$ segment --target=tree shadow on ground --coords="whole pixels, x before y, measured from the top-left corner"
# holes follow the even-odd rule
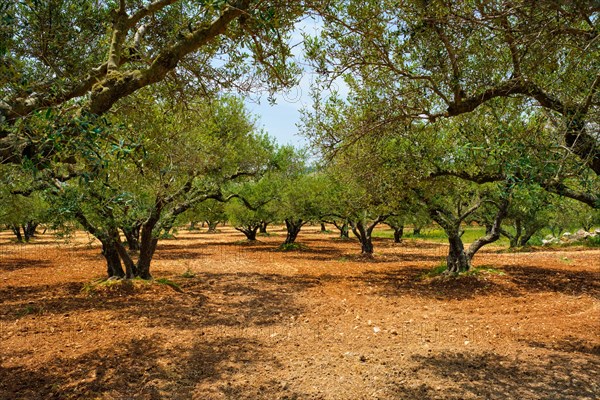
[[[560,270],[535,266],[521,265],[506,265],[501,268],[506,272],[507,279],[511,280],[513,283],[529,292],[555,292],[575,296],[585,294],[600,300],[600,271],[587,270],[580,270],[576,271],[560,269]]]
[[[454,278],[430,280],[423,278],[431,269],[416,267],[406,267],[398,269],[383,271],[367,271],[358,276],[347,278],[356,283],[367,284],[374,288],[372,294],[387,297],[392,297],[410,295],[416,295],[420,297],[428,297],[440,300],[447,299],[464,300],[501,293],[511,295],[517,295],[514,290],[496,282],[479,278],[475,276],[466,276]]]
[[[578,338],[571,336],[567,336],[558,341],[550,343],[535,341],[525,341],[529,347],[543,348],[554,351],[558,351],[566,353],[580,353],[586,355],[594,356],[600,359],[600,344],[587,342]]]
[[[285,395],[306,398],[275,381],[266,380],[261,386],[264,393],[252,392],[234,380],[235,375],[245,371],[252,371],[256,363],[266,363],[277,367],[277,360],[262,349],[260,342],[237,337],[229,337],[210,339],[203,337],[192,342],[169,346],[167,337],[156,334],[149,338],[131,339],[109,348],[100,348],[77,357],[59,357],[38,368],[0,366],[0,399],[24,399],[33,400],[85,398],[146,399],[150,400],[161,399],[263,399],[280,398]]]
[[[432,270],[425,268],[407,266],[395,269],[382,271],[367,271],[360,275],[348,277],[349,280],[360,283],[367,283],[376,288],[375,293],[382,296],[391,297],[408,293],[437,298],[450,298],[460,300],[495,294],[499,294],[518,297],[530,293],[550,292],[563,294],[571,296],[586,295],[600,300],[600,277],[598,272],[590,271],[569,271],[523,265],[517,266],[511,265],[498,267],[501,275],[484,271],[477,274],[464,276],[430,279],[423,278]],[[413,261],[422,261],[417,254]]]
[[[412,370],[414,374],[408,379],[401,377],[390,385],[390,393],[397,399],[537,399],[592,399],[600,396],[600,387],[597,382],[597,377],[600,372],[600,363],[597,358],[589,358],[583,362],[568,355],[549,355],[541,358],[522,360],[512,360],[500,355],[489,353],[458,353],[444,352],[440,354],[425,356],[413,356],[411,361],[418,363]],[[430,382],[416,384],[409,382]]]
[[[29,268],[46,268],[55,266],[55,264],[49,260],[34,260],[30,258],[6,257],[0,257],[0,271],[11,272]]]
[[[273,325],[290,316],[301,314],[304,310],[298,302],[298,293],[320,284],[319,278],[303,276],[285,276],[273,274],[241,273],[201,273],[190,279],[182,278],[178,280],[184,293],[177,293],[168,285],[153,283],[124,284],[120,286],[110,287],[109,291],[98,291],[88,295],[81,292],[82,284],[74,283],[51,286],[44,286],[24,288],[9,288],[0,290],[0,320],[11,321],[23,318],[31,318],[51,314],[70,314],[89,310],[112,311],[117,319],[136,320],[144,318],[146,326],[185,330],[216,326],[240,327]],[[4,299],[10,299],[11,303],[4,303]]]

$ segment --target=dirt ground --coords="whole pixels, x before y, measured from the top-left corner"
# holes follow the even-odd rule
[[[308,247],[298,251],[282,252],[275,250],[285,235],[280,227],[254,244],[243,243],[243,236],[225,226],[220,234],[181,231],[176,240],[161,240],[153,268],[154,278],[166,278],[180,285],[181,292],[167,285],[139,283],[89,292],[83,290],[106,269],[98,246],[82,233],[68,244],[46,235],[27,245],[14,244],[8,232],[0,234],[0,399],[462,399],[600,399],[600,249],[578,248],[517,253],[499,252],[497,248],[484,249],[474,263],[498,270],[455,279],[430,279],[422,276],[443,261],[446,245],[409,240],[397,246],[387,239],[376,240],[374,260],[360,259],[357,241],[338,241],[335,234],[321,234],[316,227],[306,227],[297,239]]]

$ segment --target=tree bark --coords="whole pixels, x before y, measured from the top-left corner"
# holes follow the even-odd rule
[[[134,251],[136,252],[140,250],[140,232],[141,224],[137,223],[131,226],[123,227],[121,229],[127,241],[127,245],[130,251]]]
[[[137,276],[143,279],[147,280],[152,278],[150,271],[151,262],[157,246],[158,238],[151,237],[145,237],[142,235],[140,250],[140,254],[137,265]]]
[[[158,240],[155,234],[154,230],[160,218],[164,205],[163,200],[157,198],[155,206],[147,220],[143,224],[141,228],[140,243],[140,253],[137,265],[137,276],[143,279],[152,279],[150,271],[150,265],[157,246]]]
[[[509,203],[508,199],[503,199],[500,204],[489,233],[473,242],[470,246],[466,253],[470,263],[471,261],[477,251],[484,246],[488,244],[492,243],[496,241],[500,238],[501,230],[501,225],[502,221],[506,216],[508,212]]]
[[[326,223],[321,222],[320,225],[320,232],[323,233],[327,231],[325,224]]]
[[[102,253],[106,260],[107,266],[107,274],[109,278],[114,277],[121,278],[125,277],[125,273],[123,270],[120,257],[114,241],[111,238],[101,239],[102,247]]]
[[[269,224],[269,222],[266,222],[264,221],[260,223],[259,232],[259,233],[263,234],[267,234],[267,227]]]
[[[393,227],[394,231],[394,242],[397,243],[401,243],[402,241],[404,226]]]
[[[217,233],[217,228],[219,221],[206,221],[208,228],[207,233]]]
[[[372,256],[374,251],[374,247],[372,241],[372,233],[375,227],[388,216],[379,216],[370,224],[368,224],[361,219],[354,221],[351,220],[349,221],[354,234],[359,240],[361,244],[361,254],[368,256]]]
[[[25,240],[28,243],[30,239],[35,236],[36,231],[38,224],[32,221],[28,221],[25,225],[22,226],[23,231]]]
[[[340,224],[339,224],[335,221],[333,221],[334,226],[340,231],[340,239],[349,239],[349,225],[347,220]]]
[[[256,238],[257,232],[259,228],[259,224],[255,224],[257,225],[251,225],[243,227],[235,227],[235,229],[243,233],[249,241],[256,241]]]
[[[21,227],[18,225],[14,224],[10,226],[13,233],[14,233],[16,237],[18,242],[21,243],[23,242],[23,237],[21,233]]]
[[[469,270],[471,266],[471,261],[465,252],[463,243],[460,234],[457,232],[451,234],[447,232],[448,236],[449,246],[450,244],[449,251],[447,258],[447,272],[452,273],[456,273],[465,272]]]
[[[286,226],[287,232],[286,238],[283,245],[288,245],[294,243],[302,227],[306,222],[301,219],[285,219]]]

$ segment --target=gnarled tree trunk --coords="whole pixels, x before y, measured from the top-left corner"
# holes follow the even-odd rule
[[[252,224],[254,225],[250,225],[239,227],[235,227],[235,229],[243,233],[249,241],[256,241],[256,238],[257,232],[260,226],[260,224]]]
[[[447,272],[452,273],[456,273],[468,271],[471,267],[471,259],[467,255],[465,251],[463,243],[461,237],[462,232],[456,232],[448,233],[447,231],[448,237],[449,245],[449,252],[447,258]]]
[[[129,250],[136,252],[140,250],[140,235],[141,223],[137,223],[130,226],[122,227],[121,229],[126,239]]]
[[[266,221],[262,221],[260,224],[259,231],[260,234],[267,234],[267,228],[269,224],[270,223]]]
[[[213,221],[207,220],[206,223],[208,227],[207,233],[217,233],[217,228],[219,221]]]
[[[102,253],[106,260],[107,266],[107,274],[109,278],[115,277],[122,278],[126,276],[125,272],[123,270],[121,262],[115,242],[112,238],[105,238],[101,239],[102,247]]]
[[[19,225],[13,224],[9,226],[16,237],[18,242],[21,243],[23,242],[23,237],[21,233],[21,228]]]
[[[361,254],[368,256],[372,256],[374,251],[374,247],[372,241],[372,233],[375,227],[387,217],[385,216],[378,216],[370,225],[362,218],[355,220],[350,220],[349,222],[351,227],[354,234],[359,240],[361,244]]]
[[[297,219],[287,218],[285,221],[287,232],[286,238],[283,244],[288,245],[294,243],[302,227],[306,222],[301,219]]]
[[[340,231],[340,239],[349,239],[349,224],[347,220],[346,219],[343,223],[339,223],[335,221],[333,221],[334,226]]]

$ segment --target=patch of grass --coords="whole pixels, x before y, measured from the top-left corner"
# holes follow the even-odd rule
[[[85,284],[81,290],[85,294],[92,296],[99,294],[128,294],[134,292],[134,280],[106,278],[99,278]],[[141,279],[137,279],[138,281],[142,281]]]
[[[279,236],[277,235],[279,234],[270,232],[267,232],[263,233],[258,233],[257,236],[266,237]]]
[[[503,271],[490,267],[485,266],[479,267],[473,267],[468,271],[463,272],[456,274],[448,273],[446,263],[442,263],[429,271],[421,275],[420,278],[423,279],[428,278],[445,277],[476,276],[484,274],[505,275]]]
[[[420,276],[422,278],[430,278],[438,276],[445,274],[447,270],[447,266],[446,263],[442,263],[429,271],[425,273]]]
[[[185,272],[181,275],[184,278],[194,278],[196,277],[196,273],[195,273],[189,268],[187,268]]]
[[[305,245],[300,243],[292,243],[288,244],[282,243],[278,248],[279,251],[290,251],[303,250],[307,250],[308,248],[309,247]]]
[[[571,265],[573,262],[573,260],[568,257],[564,256],[559,258],[561,259],[560,260],[564,263],[568,265]]]
[[[589,247],[600,247],[600,235],[597,234],[597,235],[593,237],[589,237],[585,242],[585,245]]]
[[[37,315],[43,314],[45,310],[44,309],[43,307],[29,304],[18,310],[16,314],[17,318],[21,318],[31,314],[39,314]]]
[[[475,275],[488,274],[497,275],[501,276],[506,275],[503,271],[496,269],[492,267],[487,267],[484,266],[480,267],[474,267],[465,273],[463,274],[472,276]]]
[[[154,280],[154,282],[155,282],[162,285],[166,285],[178,292],[183,292],[183,291],[180,286],[176,283],[166,278],[159,278]]]
[[[135,291],[144,290],[150,288],[152,284],[166,285],[179,292],[183,292],[180,286],[176,283],[166,278],[160,278],[152,280],[145,280],[140,278],[128,279],[100,278],[85,284],[81,290],[84,293],[90,296],[101,295],[116,295],[120,296],[133,294]]]
[[[257,240],[253,240],[243,239],[234,242],[235,245],[250,245],[259,243],[259,241]]]
[[[336,237],[330,239],[336,241],[341,241],[343,242],[348,241],[352,241],[356,239],[352,237],[351,236],[347,237],[336,236]]]
[[[447,236],[441,228],[423,228],[420,234],[414,235],[411,230],[403,235],[402,239],[410,239],[425,240],[440,243],[447,243]],[[463,228],[464,232],[462,239],[465,244],[469,244],[481,237],[485,235],[485,227],[477,227],[465,226]],[[373,237],[393,239],[393,230],[389,229],[385,229],[381,230],[373,231]],[[509,240],[501,235],[499,240],[490,245],[503,246],[509,246]]]

